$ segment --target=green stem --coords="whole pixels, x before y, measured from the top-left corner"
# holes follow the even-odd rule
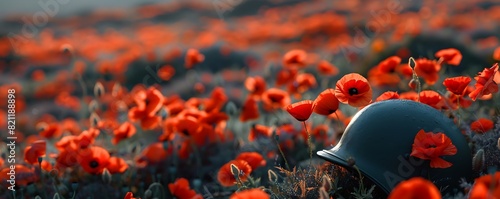
[[[308,135],[308,142],[307,140],[309,150],[310,158],[310,167],[312,164],[312,150],[313,152],[312,146],[311,135],[308,130],[307,127],[307,125],[305,121],[303,121],[303,123],[305,130]]]
[[[284,160],[286,168],[290,171],[290,168],[286,158],[283,151],[282,150],[280,144],[279,146],[278,137],[276,136],[272,139],[274,139],[280,153]]]

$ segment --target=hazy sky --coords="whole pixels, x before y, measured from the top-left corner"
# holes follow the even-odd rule
[[[59,9],[56,16],[61,16],[70,14],[74,13],[78,11],[96,8],[107,8],[128,7],[144,3],[152,2],[171,1],[169,0],[0,0],[0,17],[4,17],[13,14],[27,14],[34,13],[39,11],[43,11],[42,7],[39,5],[50,1],[58,3]]]

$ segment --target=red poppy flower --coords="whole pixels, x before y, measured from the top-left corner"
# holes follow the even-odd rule
[[[74,139],[74,141],[79,149],[83,149],[87,148],[92,144],[93,144],[95,140],[100,133],[99,129],[91,128],[89,129],[84,131]]]
[[[368,82],[364,77],[359,74],[355,73],[351,73],[342,77],[336,84],[335,95],[339,101],[343,103],[348,104],[354,107],[359,107],[368,105],[371,101],[372,95],[372,90]]]
[[[43,137],[48,139],[53,138],[57,138],[62,135],[62,130],[61,126],[57,123],[56,122],[52,123],[49,123],[41,122],[36,125],[38,130],[39,128],[40,130],[39,135]]]
[[[197,50],[195,49],[189,49],[186,54],[185,61],[185,66],[187,69],[191,69],[194,65],[198,64],[204,61],[205,58],[206,57]]]
[[[251,188],[253,189],[249,189],[233,193],[230,197],[229,199],[270,199],[270,196],[266,192],[261,189],[257,188]]]
[[[134,197],[132,192],[127,192],[124,198],[125,199],[142,199],[140,198],[136,198]]]
[[[337,110],[339,106],[339,102],[337,98],[335,96],[335,90],[333,89],[326,89],[319,94],[314,101],[313,110],[316,113],[322,115],[327,116],[333,113]]]
[[[157,72],[158,77],[163,80],[166,81],[170,80],[175,74],[175,68],[169,65],[164,65],[166,66],[161,67]]]
[[[146,91],[142,90],[137,93],[134,97],[134,101],[136,102],[137,106],[130,109],[128,115],[130,120],[134,122],[140,120],[142,129],[152,129],[156,127],[159,123],[161,121],[161,117],[156,115],[163,105],[164,98],[160,91],[152,87]]]
[[[259,76],[255,76],[257,77],[249,77],[245,80],[244,84],[246,89],[250,92],[251,95],[257,99],[260,99],[260,97],[264,92],[266,89],[266,84],[265,79]]]
[[[233,186],[235,185],[237,181],[235,177],[236,176],[243,182],[245,182],[252,171],[252,167],[245,161],[243,160],[232,160],[221,167],[217,175],[217,178],[219,182],[223,186],[228,187]],[[235,165],[239,171],[239,173],[233,174],[232,171],[231,165]]]
[[[338,74],[339,72],[338,68],[329,62],[325,60],[323,60],[319,62],[317,66],[317,69],[320,74],[321,75],[330,76],[334,76]]]
[[[498,171],[493,174],[487,174],[475,179],[475,181],[470,191],[469,196],[470,199],[485,199],[500,198],[500,182],[500,171],[499,173]]]
[[[415,71],[418,76],[423,78],[428,85],[434,85],[439,78],[439,74],[438,73],[442,66],[435,61],[424,58],[420,58],[415,60]]]
[[[278,72],[276,76],[276,86],[281,86],[293,81],[295,78],[298,72],[298,70],[294,68],[290,68],[292,69],[283,69]]]
[[[78,154],[77,158],[78,162],[86,172],[93,174],[98,174],[102,173],[104,169],[108,166],[110,157],[109,152],[105,149],[100,147],[94,146],[82,150],[78,152]]]
[[[420,102],[424,104],[426,104],[432,107],[437,109],[441,109],[442,105],[442,98],[440,94],[435,91],[431,90],[420,91]]]
[[[57,95],[55,100],[55,104],[59,106],[64,107],[77,111],[80,109],[80,99],[74,96],[71,96],[69,92],[65,91],[66,92],[62,92]]]
[[[314,104],[312,100],[305,100],[291,104],[287,106],[287,112],[291,115],[296,119],[301,122],[305,121],[309,118],[312,113],[314,106],[313,108],[313,104]]]
[[[397,72],[402,75],[406,78],[412,78],[413,74],[413,69],[407,64],[400,64],[396,69]]]
[[[259,116],[259,111],[258,106],[255,99],[252,97],[247,97],[242,108],[242,110],[239,118],[241,122],[245,122],[251,120],[258,119],[260,115]]]
[[[460,95],[461,96],[464,94],[465,90],[470,82],[471,82],[471,78],[466,76],[458,76],[460,77],[446,78],[443,83],[443,84],[446,88],[449,91],[456,95]]]
[[[132,137],[136,133],[136,129],[134,125],[129,122],[125,122],[112,132],[114,136],[111,141],[112,141],[112,143],[116,145],[118,143],[122,140],[125,139]]]
[[[368,79],[371,85],[380,87],[381,86],[396,86],[401,82],[401,78],[395,73],[385,73],[380,71],[378,67],[373,67],[375,68],[370,69],[368,73]]]
[[[38,180],[38,176],[37,172],[33,169],[20,164],[14,164],[10,166],[15,167],[15,185],[18,186],[23,186],[23,187]],[[11,179],[11,175],[7,174],[11,171],[9,166],[4,168],[0,170],[0,184],[4,187],[12,186],[11,185],[11,184],[7,181]],[[6,188],[3,189],[6,190]]]
[[[56,168],[61,169],[72,167],[77,165],[78,162],[77,157],[77,153],[79,153],[75,150],[69,149],[65,149],[67,150],[63,150],[57,155],[56,160]]]
[[[248,136],[249,141],[253,141],[258,138],[261,137],[269,137],[272,135],[273,129],[270,127],[258,124],[257,124],[253,126],[252,127],[250,131],[249,136],[249,138]]]
[[[50,163],[46,160],[42,160],[41,165],[40,165],[42,170],[47,171],[45,172],[50,172],[53,168],[52,169],[52,164]]]
[[[161,162],[163,160],[172,153],[172,148],[166,149],[164,147],[163,143],[157,142],[159,143],[153,143],[148,146],[142,151],[140,156],[136,159],[136,163],[137,163],[139,167],[141,167],[145,166],[149,163],[153,164]]]
[[[489,119],[485,118],[479,118],[479,119],[471,123],[470,128],[471,126],[471,130],[477,133],[483,133],[487,132],[492,129],[493,129],[494,125],[493,121]]]
[[[55,146],[59,151],[70,150],[74,150],[78,149],[78,147],[75,141],[77,137],[78,136],[68,135],[67,136],[63,136],[58,142],[56,142]]]
[[[217,87],[213,89],[209,99],[205,101],[207,102],[204,104],[205,108],[204,110],[207,112],[212,112],[212,111],[216,112],[220,111],[220,110],[223,106],[228,100],[228,98],[223,87]]]
[[[395,73],[397,68],[401,62],[401,58],[397,56],[391,56],[386,59],[381,61],[378,65],[372,68],[368,73],[368,79],[371,84],[375,86],[394,86],[398,85],[401,80],[401,78],[399,78],[398,74]]]
[[[307,53],[303,50],[295,49],[296,50],[291,50],[286,53],[283,58],[283,65],[287,68],[302,67],[306,66],[307,57]]]
[[[455,94],[450,94],[448,97],[448,101],[451,105],[453,110],[454,109],[458,109],[459,105],[460,105],[461,108],[467,108],[471,106],[473,102],[473,101],[469,99],[462,96],[454,95]]]
[[[460,51],[454,48],[449,48],[447,49],[442,49],[435,53],[435,56],[441,59],[446,63],[450,65],[458,66],[460,63],[462,59],[462,55]]]
[[[211,125],[215,125],[221,122],[226,121],[230,118],[229,117],[226,113],[222,112],[211,112],[204,115],[203,115],[199,118],[199,122]]]
[[[437,187],[430,181],[420,177],[413,177],[413,178],[401,182],[393,189],[387,199],[413,199],[417,198],[436,199],[441,199],[441,194]]]
[[[314,138],[314,139],[322,142],[326,142],[328,140],[328,136],[329,126],[325,124],[322,124],[318,125],[312,129],[311,134]],[[306,132],[304,130],[304,134],[303,135],[305,139],[307,136]]]
[[[391,91],[387,91],[383,93],[378,97],[377,97],[375,101],[377,102],[386,100],[395,99],[399,99],[400,97],[398,93],[396,92]]]
[[[44,140],[39,140],[32,143],[31,144],[31,145],[26,147],[24,151],[24,158],[27,163],[32,164],[38,164],[38,158],[46,155],[46,141]]]
[[[493,53],[493,59],[497,61],[500,61],[500,46],[496,48]]]
[[[313,75],[309,73],[301,73],[296,76],[294,81],[293,83],[289,85],[289,92],[292,93],[299,93],[299,94],[303,93],[308,90],[317,86],[317,83],[315,78],[314,75]]]
[[[187,179],[183,178],[177,178],[174,183],[172,183],[168,184],[168,187],[171,194],[175,197],[179,199],[203,199],[203,197],[190,188],[189,182]]]
[[[401,58],[398,56],[391,56],[380,62],[376,67],[380,72],[385,73],[394,73],[401,62]]]
[[[470,93],[469,96],[474,102],[477,98],[481,98],[483,96],[491,94],[498,92],[498,83],[494,81],[495,74],[498,72],[498,63],[497,63],[490,68],[486,68],[475,77],[476,82],[475,86],[475,90]]]
[[[408,100],[417,101],[418,97],[418,94],[414,91],[406,91],[408,92],[404,92],[400,94],[400,99],[404,99]]]
[[[262,155],[256,152],[242,152],[237,156],[235,160],[242,160],[246,161],[251,167],[253,171],[259,167],[264,166],[266,165],[266,161],[262,156]]]
[[[291,100],[289,94],[285,91],[275,88],[271,88],[267,90],[262,94],[262,100],[264,107],[264,109],[268,110],[268,111],[277,109],[284,108],[290,104]]]
[[[106,167],[111,174],[120,173],[122,173],[126,171],[129,167],[127,163],[126,163],[124,159],[117,157],[110,157],[109,159],[109,163],[107,167]]]
[[[185,136],[195,136],[200,126],[199,122],[196,118],[192,117],[183,117],[178,120],[176,127],[178,132]]]
[[[422,129],[416,134],[412,148],[412,152],[410,155],[418,158],[426,160],[430,160],[430,168],[447,168],[452,166],[452,163],[446,161],[439,156],[455,155],[457,152],[457,148],[452,143],[451,139],[444,134],[440,133],[426,132]]]

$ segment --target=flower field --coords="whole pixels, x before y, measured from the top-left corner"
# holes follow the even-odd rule
[[[500,2],[479,0],[412,1],[402,0],[369,1],[365,0],[339,1],[316,0],[306,1],[191,0],[144,3],[131,7],[97,7],[63,15],[59,13],[73,4],[71,0],[40,0],[36,12],[0,17],[0,169],[0,198],[108,199],[182,199],[221,198],[240,199],[373,198],[410,199],[469,198],[473,199],[500,198],[500,71]]]

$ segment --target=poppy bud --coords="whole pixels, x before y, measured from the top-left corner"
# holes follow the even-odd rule
[[[36,198],[34,199],[43,199],[38,195],[34,197]]]
[[[270,182],[276,183],[278,179],[278,176],[277,175],[273,170],[269,169],[268,172],[268,178]]]
[[[103,84],[99,82],[97,82],[94,87],[94,96],[98,98],[102,96],[105,92],[105,90]]]
[[[497,144],[497,147],[500,151],[500,139],[499,137]]]
[[[350,157],[347,159],[347,161],[348,165],[352,167],[353,166],[355,165],[355,161],[354,158]]]
[[[99,104],[94,98],[89,104],[88,106],[89,112],[94,112],[100,109]]]
[[[99,116],[94,112],[90,115],[91,128],[92,127],[96,127],[101,120]]]
[[[144,193],[144,198],[147,199],[151,198],[152,196],[152,191],[149,189],[147,189]]]
[[[484,155],[484,151],[485,150],[481,149],[477,151],[472,160],[473,160],[473,169],[476,171],[480,171],[482,168],[484,164],[485,157]]]
[[[199,189],[201,187],[202,181],[199,179],[194,179],[192,183],[193,188],[195,189]]]
[[[60,199],[59,193],[55,193],[53,197],[53,199]]]
[[[225,110],[227,114],[232,116],[236,116],[238,112],[237,110],[238,110],[235,104],[233,104],[235,103],[231,101],[229,102],[228,102],[225,108]]]
[[[230,168],[231,174],[235,176],[235,179],[239,179],[238,178],[240,171],[238,167],[236,165],[232,164],[231,163]]]
[[[108,169],[106,168],[104,168],[103,173],[101,175],[102,179],[105,185],[106,184],[110,184],[111,180],[111,175]]]

